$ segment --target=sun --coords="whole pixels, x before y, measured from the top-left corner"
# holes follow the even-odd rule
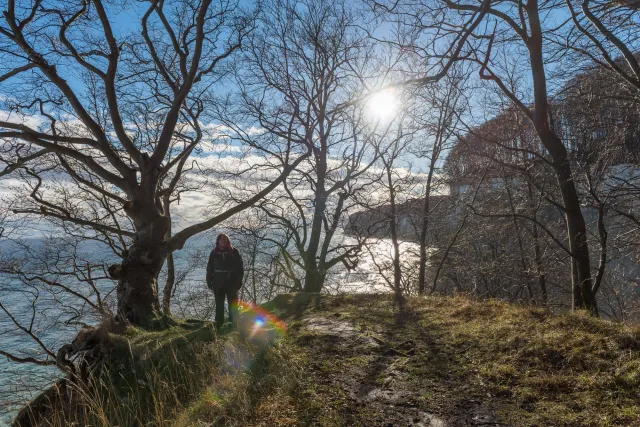
[[[372,118],[381,121],[391,120],[395,115],[397,106],[397,102],[395,90],[391,89],[385,89],[371,96],[367,102],[367,106],[369,113]]]

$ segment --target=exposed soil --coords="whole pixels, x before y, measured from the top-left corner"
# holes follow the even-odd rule
[[[490,404],[483,399],[482,386],[472,387],[454,378],[456,361],[452,359],[451,349],[443,347],[433,332],[423,331],[420,335],[406,330],[417,313],[404,312],[393,327],[386,321],[377,323],[343,314],[338,309],[334,312],[319,310],[297,320],[289,332],[296,346],[307,353],[309,362],[305,370],[309,375],[307,382],[317,392],[316,400],[327,402],[325,408],[318,408],[318,413],[308,421],[312,424],[323,424],[323,412],[335,411],[335,419],[340,419],[340,425],[359,426],[430,426],[439,427],[478,426],[507,426],[496,415]],[[456,357],[464,357],[464,352],[459,352]]]

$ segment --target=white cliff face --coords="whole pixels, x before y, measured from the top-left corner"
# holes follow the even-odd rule
[[[628,164],[620,164],[609,167],[603,174],[603,181],[602,186],[604,192],[619,191],[629,191],[637,193],[640,197],[640,168],[638,165]]]

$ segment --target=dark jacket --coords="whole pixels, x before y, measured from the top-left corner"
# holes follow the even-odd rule
[[[239,252],[235,247],[228,250],[222,250],[217,247],[211,251],[207,267],[206,279],[208,287],[214,291],[231,288],[240,289],[244,273],[243,263],[242,258]]]

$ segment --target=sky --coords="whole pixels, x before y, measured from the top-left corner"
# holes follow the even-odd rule
[[[229,164],[237,164],[242,154],[242,148],[236,143],[228,140],[211,138],[202,143],[203,151],[194,156],[200,164],[216,169]],[[117,38],[126,39],[128,35],[135,34],[139,31],[139,21],[145,10],[139,2],[126,2],[127,8],[121,8],[115,3],[109,3],[108,12],[112,17],[111,21]],[[208,208],[208,200],[206,195],[191,193],[184,196],[176,210],[176,216],[180,218],[181,224],[189,224],[199,219]],[[384,92],[372,98],[367,108],[373,122],[391,116],[403,107],[404,100],[395,100],[391,92]],[[487,113],[487,104],[482,96],[471,95],[473,113],[467,116],[470,123],[480,122],[489,118],[492,113]],[[59,70],[69,82],[73,89],[83,92],[87,89],[67,66],[61,65]],[[414,173],[426,173],[425,159],[408,156],[408,162]],[[29,115],[19,118],[14,113],[11,118],[20,120],[34,127],[38,127],[38,118]],[[225,81],[215,85],[213,92],[219,95],[229,92],[229,82]],[[551,16],[547,16],[545,22],[549,25],[566,19],[567,15],[558,14]],[[11,99],[13,93],[6,91],[7,86],[0,84],[0,99],[4,98],[5,104]],[[392,34],[392,27],[388,25],[380,27],[378,31],[378,36],[383,38]],[[16,182],[4,179],[0,194],[10,194],[9,185]],[[203,122],[203,127],[214,128],[219,124],[212,122]],[[0,119],[6,117],[8,113],[0,109]],[[89,38],[99,35],[97,31],[85,35]],[[241,1],[241,7],[247,7],[251,4],[247,1]]]

